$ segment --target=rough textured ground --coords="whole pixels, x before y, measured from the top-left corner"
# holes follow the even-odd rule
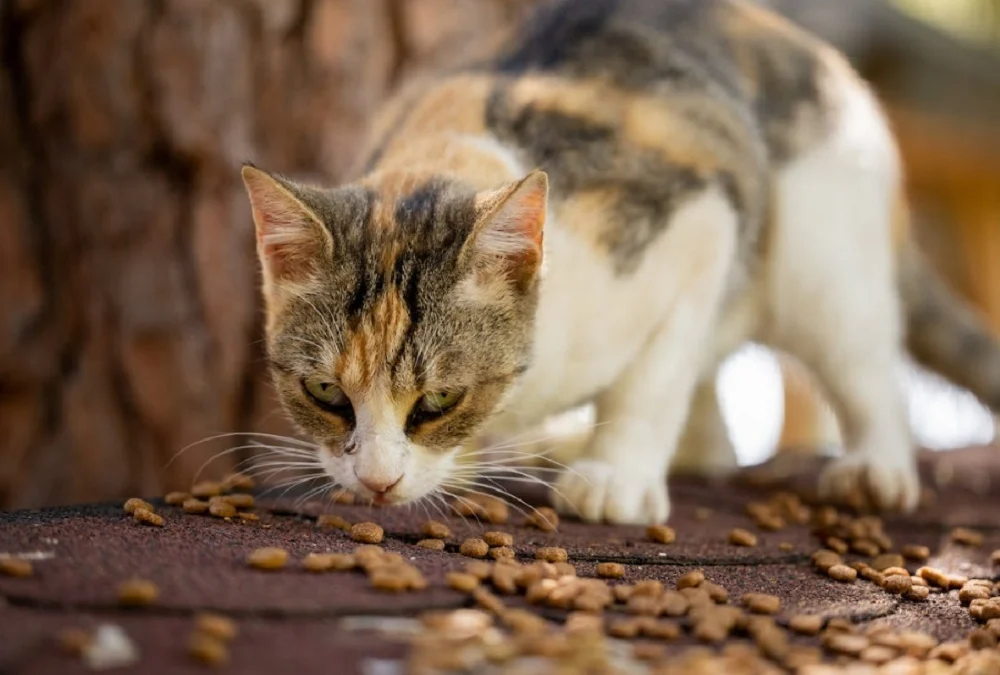
[[[121,673],[204,672],[184,651],[195,612],[214,609],[236,618],[241,631],[231,646],[230,672],[388,673],[408,649],[394,628],[425,609],[469,607],[469,597],[445,587],[444,575],[469,561],[456,552],[461,539],[492,529],[513,533],[518,556],[529,560],[538,546],[564,546],[581,576],[591,576],[598,561],[618,561],[627,566],[623,583],[653,577],[670,585],[685,572],[702,567],[708,579],[727,588],[734,599],[749,591],[775,594],[783,600],[779,620],[803,612],[924,630],[941,640],[961,639],[975,625],[953,592],[920,604],[902,600],[865,581],[842,585],[817,573],[807,560],[818,545],[808,526],[792,526],[777,532],[761,532],[744,513],[745,504],[773,492],[776,485],[762,486],[759,468],[724,486],[679,480],[672,486],[675,544],[650,543],[643,528],[592,526],[564,520],[555,534],[524,527],[523,517],[512,510],[509,524],[498,526],[434,514],[454,531],[445,552],[433,552],[414,546],[427,515],[423,509],[379,509],[286,499],[258,502],[259,521],[246,524],[187,514],[152,499],[167,520],[164,528],[142,527],[122,512],[120,503],[0,513],[0,554],[34,557],[34,576],[25,579],[0,577],[0,673],[70,673],[87,671],[79,659],[61,653],[52,639],[61,629],[110,622],[120,624],[141,649],[141,662]],[[1000,546],[1000,450],[979,448],[925,456],[921,466],[933,496],[914,516],[885,518],[886,530],[897,547],[911,542],[931,548],[931,565],[968,576],[997,578],[989,553]],[[386,527],[385,549],[401,553],[423,572],[430,584],[426,591],[391,595],[371,589],[362,573],[310,574],[298,563],[307,552],[352,551],[357,546],[342,530],[316,527],[315,515],[335,512],[353,523],[369,519]],[[162,592],[154,607],[120,610],[116,601],[118,583],[132,576],[154,581]],[[819,460],[785,461],[765,467],[768,479],[809,492]],[[244,560],[250,551],[263,546],[280,546],[292,553],[288,567],[275,573],[249,569]],[[980,548],[959,547],[949,540],[950,530],[959,525],[974,527],[986,537]],[[726,534],[737,526],[757,533],[759,545],[748,549],[728,544]],[[545,611],[555,622],[564,617],[558,610]],[[524,605],[523,598],[510,598],[510,606]]]

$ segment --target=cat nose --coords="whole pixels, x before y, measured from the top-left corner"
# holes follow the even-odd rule
[[[374,493],[379,494],[384,494],[388,492],[402,480],[403,476],[402,474],[396,477],[374,476],[363,476],[359,475],[355,472],[356,476],[361,484]]]

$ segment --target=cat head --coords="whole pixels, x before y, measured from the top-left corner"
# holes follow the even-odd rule
[[[306,186],[248,165],[241,172],[251,203],[262,272],[268,354],[274,381],[283,406],[295,424],[321,447],[319,460],[334,482],[380,503],[404,503],[430,493],[452,474],[457,454],[499,408],[530,359],[548,188],[547,175],[537,170],[517,182],[478,192],[452,179],[399,173],[374,177],[332,190]]]

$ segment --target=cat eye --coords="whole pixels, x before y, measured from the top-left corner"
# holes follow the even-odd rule
[[[350,401],[344,392],[336,385],[332,383],[319,380],[303,380],[303,386],[307,394],[322,407],[332,412],[340,414],[345,410],[350,410],[351,406]]]
[[[445,392],[427,392],[415,403],[408,420],[408,426],[412,428],[429,421],[442,417],[459,403],[464,395],[464,391],[455,391]]]

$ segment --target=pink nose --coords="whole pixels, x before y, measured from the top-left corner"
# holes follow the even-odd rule
[[[394,478],[372,477],[361,477],[356,474],[360,483],[374,493],[379,494],[386,494],[402,480],[402,474]]]

